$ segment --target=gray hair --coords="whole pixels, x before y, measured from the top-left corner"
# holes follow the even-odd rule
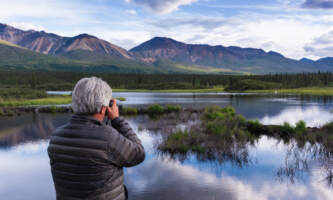
[[[99,78],[95,77],[89,78],[83,78],[77,82],[72,93],[72,108],[75,114],[90,114],[99,113],[103,105],[104,106],[108,106],[110,101],[112,97],[112,90],[110,86],[106,82]]]

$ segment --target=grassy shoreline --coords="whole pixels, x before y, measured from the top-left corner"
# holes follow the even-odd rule
[[[71,104],[72,100],[72,97],[69,95],[51,95],[47,97],[38,98],[34,99],[11,99],[1,100],[0,103],[0,108],[2,107],[6,108],[7,107],[12,107],[31,106],[37,106],[52,105],[56,105]],[[123,97],[118,97],[117,100],[121,101],[125,101],[127,100]]]
[[[250,93],[258,93],[277,94],[287,94],[306,95],[318,95],[333,96],[333,87],[312,87],[308,88],[303,88],[285,89],[277,89],[259,90],[249,90],[243,92]]]
[[[185,92],[192,93],[201,93],[218,92],[224,92],[224,88],[212,88],[208,89],[175,89],[161,90],[157,90],[139,89],[113,89],[113,92],[144,92],[161,93],[187,93]]]
[[[70,104],[72,100],[71,96],[57,96],[53,97],[48,97],[33,99],[18,99],[6,100],[0,101],[0,107],[13,107],[26,106],[45,105],[53,105]]]

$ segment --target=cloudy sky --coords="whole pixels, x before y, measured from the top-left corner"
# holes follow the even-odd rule
[[[0,0],[0,22],[8,24],[24,29],[32,29],[43,30],[65,36],[72,36],[82,33],[92,34],[110,42],[129,49],[156,36],[170,37],[183,42],[216,45],[262,48],[267,51],[277,51],[288,57],[298,59],[305,57],[315,59],[328,56],[333,56],[333,0],[205,0],[79,0]]]

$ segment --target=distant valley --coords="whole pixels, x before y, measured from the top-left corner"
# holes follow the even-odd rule
[[[123,48],[91,35],[83,34],[73,37],[63,37],[55,34],[32,30],[24,31],[5,24],[0,24],[0,69],[5,70],[17,70],[28,71],[32,70],[53,71],[76,71],[99,72],[136,73],[200,73],[249,74],[286,73],[294,73],[324,71],[333,71],[333,57],[322,58],[316,61],[304,58],[300,60],[289,59],[277,52],[266,52],[261,49],[233,47],[214,46],[199,44],[187,44],[168,38],[156,37],[139,45],[128,51]]]

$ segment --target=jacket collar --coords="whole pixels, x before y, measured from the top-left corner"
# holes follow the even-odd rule
[[[103,121],[99,121],[99,120],[90,115],[78,114],[74,114],[71,119],[70,122],[73,123],[89,124],[90,123],[100,125],[105,125],[105,124]]]

